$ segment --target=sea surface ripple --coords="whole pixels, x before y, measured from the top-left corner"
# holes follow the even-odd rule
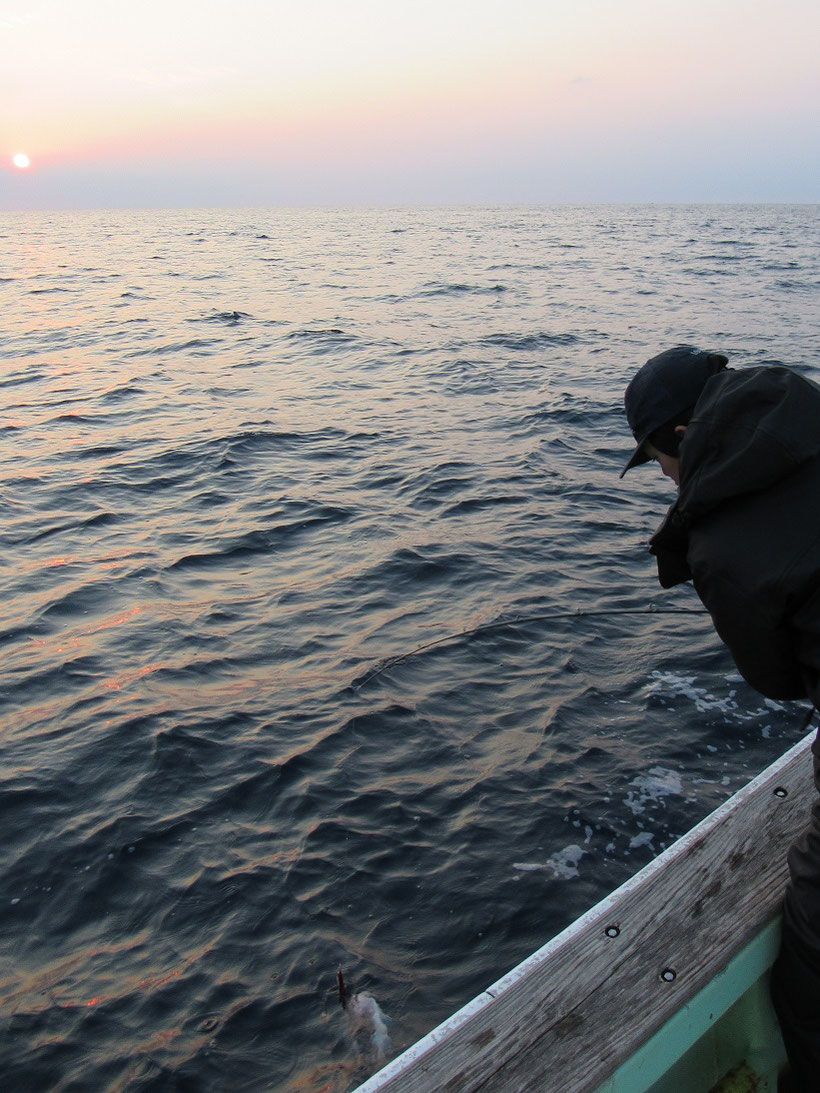
[[[335,972],[379,999],[394,1053],[413,1042],[638,869],[798,738],[802,709],[761,699],[741,681],[704,615],[633,614],[649,606],[697,609],[691,588],[660,592],[645,547],[671,496],[651,467],[617,479],[630,447],[620,401],[626,380],[650,354],[682,341],[726,351],[735,366],[782,362],[817,377],[820,211],[817,206],[601,206],[52,213],[2,215],[0,679],[0,916],[4,1087],[29,1090],[350,1090],[378,1064],[338,1003]]]

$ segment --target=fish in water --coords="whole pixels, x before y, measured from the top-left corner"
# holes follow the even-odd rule
[[[365,990],[354,994],[347,1003],[346,1009],[351,1021],[351,1031],[354,1038],[369,1037],[370,1054],[378,1065],[383,1064],[392,1050],[392,1046],[387,1027],[388,1019],[371,993]]]

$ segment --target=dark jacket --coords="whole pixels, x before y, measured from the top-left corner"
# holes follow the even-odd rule
[[[783,367],[757,367],[740,371],[726,370],[708,380],[680,448],[680,495],[651,541],[650,549],[657,557],[660,584],[667,588],[690,578],[745,679],[767,697],[787,699],[809,697],[820,706],[820,386]]]

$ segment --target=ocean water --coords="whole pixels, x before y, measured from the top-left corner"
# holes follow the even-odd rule
[[[680,341],[723,350],[736,366],[780,362],[819,376],[820,209],[816,206],[566,207],[31,213],[0,216],[0,502],[0,807],[1,1069],[7,1089],[77,1091],[348,1090],[556,933],[745,783],[800,735],[803,708],[762,699],[740,680],[690,588],[660,591],[645,543],[672,497],[653,466],[617,478],[631,447],[621,410],[623,386],[647,356]],[[337,968],[358,1004],[339,1006]]]

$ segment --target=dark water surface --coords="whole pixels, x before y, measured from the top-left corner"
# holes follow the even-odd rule
[[[0,217],[1,257],[0,800],[2,1084],[28,1090],[348,1090],[376,1067],[369,1036],[355,1030],[336,1000],[339,965],[352,991],[371,990],[387,1017],[393,1053],[407,1046],[610,891],[798,738],[802,710],[762,699],[742,683],[703,615],[617,614],[622,609],[699,606],[690,588],[661,593],[644,544],[671,498],[656,469],[617,478],[630,447],[621,412],[622,386],[645,357],[681,340],[726,351],[736,366],[782,361],[817,377],[820,213],[817,206],[606,207],[19,214]],[[447,636],[512,618],[510,622],[409,652]]]

